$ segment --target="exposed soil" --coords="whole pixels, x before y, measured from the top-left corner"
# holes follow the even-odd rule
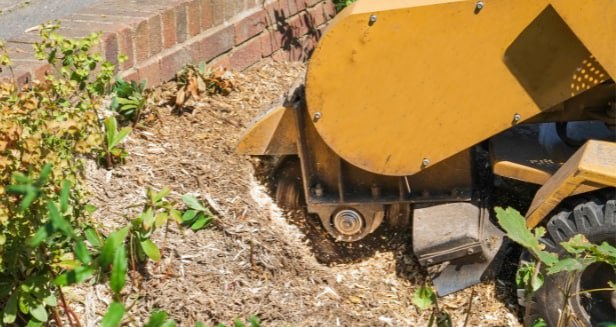
[[[131,324],[140,325],[153,309],[165,309],[181,326],[193,326],[196,321],[204,321],[208,326],[220,322],[229,325],[236,318],[257,315],[265,326],[426,326],[430,312],[419,312],[412,303],[413,292],[425,281],[407,248],[409,234],[394,235],[385,229],[378,230],[369,240],[352,247],[337,247],[323,240],[326,236],[318,222],[298,212],[285,214],[273,202],[254,172],[255,159],[236,155],[234,149],[242,133],[262,110],[281,98],[305,68],[303,64],[265,62],[242,73],[234,73],[234,83],[240,88],[227,96],[205,97],[193,103],[190,109],[179,113],[164,105],[159,108],[159,119],[150,127],[134,132],[126,145],[130,156],[125,164],[110,171],[91,167],[88,178],[93,194],[93,201],[99,208],[96,218],[103,229],[109,230],[126,223],[143,202],[146,188],[158,189],[167,186],[174,190],[173,197],[190,192],[209,202],[219,214],[216,226],[196,233],[171,225],[166,233],[160,231],[155,238],[164,248],[164,259],[159,263],[149,263],[136,275],[127,291],[129,298]],[[439,306],[452,314],[454,326],[463,326],[470,300],[472,304],[468,326],[519,326],[517,309],[510,285],[512,267],[507,266],[501,280],[484,283],[439,300]],[[85,326],[97,326],[110,298],[103,285],[74,289],[74,302]],[[173,91],[173,84],[162,86],[160,92]]]

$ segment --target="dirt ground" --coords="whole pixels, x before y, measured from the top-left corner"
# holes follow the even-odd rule
[[[252,159],[235,154],[234,148],[243,132],[263,109],[283,96],[289,87],[305,70],[304,64],[265,62],[242,73],[234,73],[233,80],[239,89],[227,96],[204,97],[180,112],[162,104],[159,109],[159,119],[152,126],[134,132],[127,143],[128,157],[126,164],[109,171],[92,166],[87,173],[94,204],[100,208],[95,219],[107,230],[125,224],[143,201],[146,188],[160,189],[165,186],[170,187],[175,198],[184,193],[192,193],[209,202],[219,214],[216,226],[195,233],[172,225],[166,233],[160,231],[155,238],[164,248],[161,263],[148,263],[134,278],[127,291],[131,325],[141,325],[152,309],[166,310],[181,326],[193,326],[196,321],[204,321],[208,327],[220,322],[230,325],[234,319],[257,315],[265,326],[426,326],[430,313],[418,311],[412,303],[413,292],[425,281],[407,247],[409,240],[406,234],[392,236],[383,230],[373,237],[374,246],[330,251],[319,245],[322,233],[318,224],[299,213],[285,214],[273,202],[254,172]],[[439,299],[439,306],[452,314],[454,326],[463,326],[471,300],[468,326],[520,326],[509,279],[503,278]],[[74,289],[72,301],[85,326],[97,326],[110,300],[104,286],[91,286]],[[172,90],[173,86],[165,85],[161,92]]]

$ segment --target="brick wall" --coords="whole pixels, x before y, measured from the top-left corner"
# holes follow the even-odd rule
[[[98,31],[103,32],[102,42],[99,50],[107,60],[117,64],[118,54],[125,54],[129,58],[117,67],[119,73],[127,79],[146,80],[149,86],[171,79],[183,65],[203,61],[241,71],[268,56],[280,60],[304,60],[312,51],[326,24],[336,13],[331,0],[104,0],[61,19],[61,34],[70,37],[82,37]],[[41,79],[49,67],[43,63],[34,59],[32,44],[39,37],[36,30],[9,40],[6,45],[15,66],[14,71],[18,82],[22,84],[34,78]],[[6,71],[0,77],[8,75]]]

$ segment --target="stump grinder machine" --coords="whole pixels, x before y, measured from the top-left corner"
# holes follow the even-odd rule
[[[616,120],[616,0],[491,0],[477,1],[443,0],[360,0],[340,12],[325,31],[311,57],[305,78],[278,104],[266,111],[245,134],[237,147],[240,154],[285,158],[276,181],[276,199],[282,207],[305,207],[308,213],[318,217],[325,230],[338,242],[356,242],[374,232],[381,224],[410,229],[413,251],[422,267],[441,267],[434,281],[439,296],[451,293],[488,278],[507,242],[494,222],[486,180],[513,180],[538,186],[526,215],[528,227],[545,226],[548,232],[543,241],[552,252],[564,252],[559,243],[576,234],[584,234],[591,242],[616,244],[616,144],[614,134]],[[579,325],[590,326],[607,321],[616,321],[616,291],[584,293],[586,289],[606,288],[615,278],[613,267],[594,263],[581,273],[573,285],[577,291],[568,301]],[[563,299],[564,275],[546,276],[545,284],[526,305],[526,324],[542,317],[549,326],[556,326]]]

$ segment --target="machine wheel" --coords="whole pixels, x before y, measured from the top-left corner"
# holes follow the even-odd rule
[[[559,208],[548,222],[546,226],[547,234],[544,239],[547,250],[561,254],[566,252],[559,244],[576,234],[584,234],[592,243],[599,244],[605,241],[612,245],[616,245],[616,201],[614,197],[615,191],[611,189],[587,195],[583,195],[571,200],[578,204],[571,209],[566,208],[567,202]],[[545,275],[544,285],[527,301],[524,321],[526,326],[532,326],[539,318],[543,318],[548,326],[557,326],[560,311],[564,302],[564,296],[561,290],[566,284],[568,277],[566,273],[551,275]],[[616,318],[616,292],[593,292],[570,297],[569,304],[575,317],[568,326],[595,326],[602,322],[613,322]],[[573,292],[608,287],[607,282],[616,280],[614,268],[606,264],[592,264],[573,281]]]

